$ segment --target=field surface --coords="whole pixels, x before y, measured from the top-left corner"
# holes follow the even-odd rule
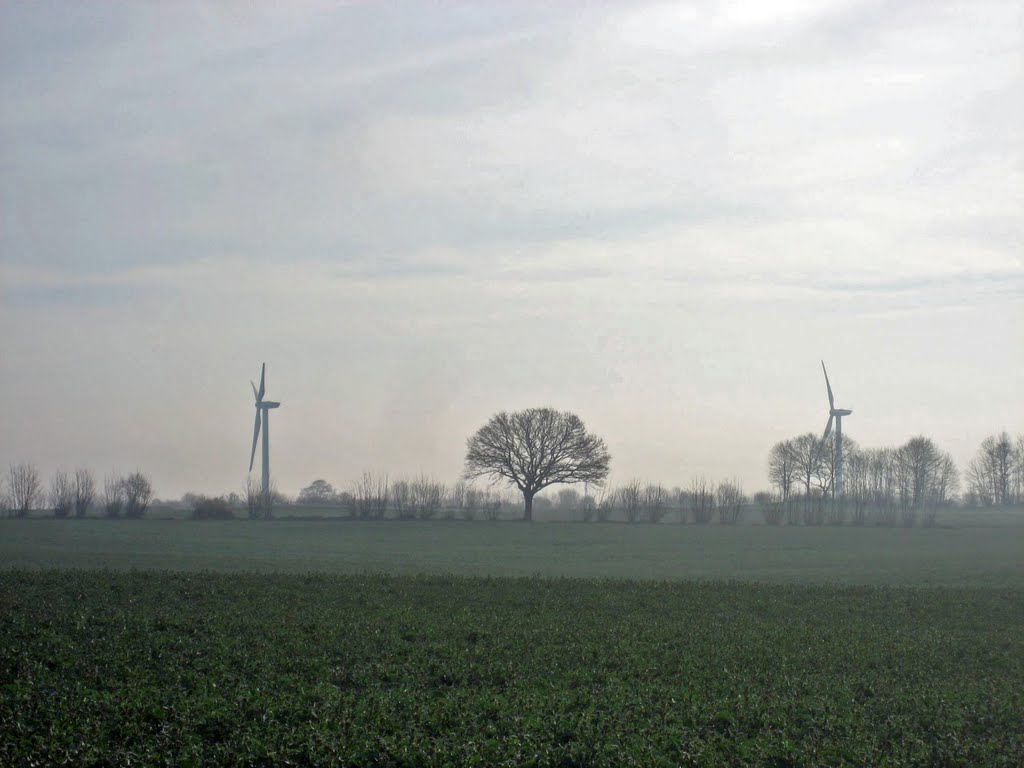
[[[73,520],[0,520],[0,568],[84,568],[290,572],[445,574],[489,576],[544,576],[765,581],[779,583],[941,586],[1024,586],[1024,518],[1020,514],[964,515],[961,526],[932,528],[772,527],[760,525],[710,526],[487,522],[383,522],[314,520],[238,521],[145,520],[141,521]]]
[[[47,764],[441,766],[462,765],[603,766],[798,766],[1024,766],[1024,603],[1020,589],[898,588],[392,576],[208,574],[0,571],[0,765]]]

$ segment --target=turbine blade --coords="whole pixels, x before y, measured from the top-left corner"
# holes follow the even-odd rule
[[[260,401],[258,393],[255,385],[254,382],[250,381],[255,400],[258,405]]]
[[[832,430],[834,416],[830,415],[822,438],[818,446],[814,461],[817,462],[821,455],[825,445],[825,443]]]
[[[261,425],[261,418],[260,409],[257,408],[255,420],[251,455],[249,471],[252,471],[257,443],[258,438]]]
[[[829,402],[830,404],[830,410],[834,408],[834,403],[833,392],[832,392],[823,360],[822,361],[822,366],[826,381]]]
[[[257,400],[261,401],[265,393],[265,363],[263,363],[261,370],[261,381],[258,392]]]

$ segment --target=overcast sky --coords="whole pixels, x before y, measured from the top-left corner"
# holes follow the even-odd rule
[[[695,475],[740,479],[749,492],[766,486],[765,455],[778,439],[825,428],[827,401],[819,360],[827,362],[838,406],[854,409],[843,430],[864,446],[895,445],[924,432],[964,466],[983,437],[1001,429],[1024,432],[1024,24],[1020,0],[629,3],[252,3],[197,0],[179,3],[3,3],[0,10],[0,465],[30,459],[47,475],[57,467],[147,472],[159,497],[240,490],[246,477],[254,411],[249,382],[267,361],[267,395],[283,402],[271,421],[272,473],[290,494],[320,476],[345,489],[365,469],[454,480],[461,470],[466,438],[497,411],[545,405],[574,411],[610,445],[613,483],[635,477],[685,486]]]

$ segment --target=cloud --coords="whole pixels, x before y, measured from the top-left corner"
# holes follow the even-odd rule
[[[763,451],[775,438],[821,425],[803,369],[827,351],[857,407],[862,443],[889,442],[931,424],[939,440],[963,441],[963,423],[998,425],[1021,415],[1011,384],[1023,363],[1004,352],[1019,345],[1024,187],[1019,10],[1012,2],[899,4],[837,0],[823,4],[790,1],[767,5],[740,3],[463,4],[422,16],[374,3],[290,4],[279,9],[215,5],[4,5],[0,20],[0,320],[7,329],[0,372],[16,408],[0,408],[0,429],[20,450],[54,464],[94,448],[101,466],[132,461],[158,468],[164,488],[211,490],[239,484],[234,455],[248,456],[247,378],[264,358],[283,408],[275,427],[285,485],[298,487],[318,475],[342,481],[368,466],[455,475],[465,435],[494,410],[545,403],[577,409],[615,445],[616,473],[679,482],[680,468],[740,474],[751,488],[762,482]],[[893,382],[931,398],[896,411]],[[990,393],[967,414],[956,395],[967,388]]]

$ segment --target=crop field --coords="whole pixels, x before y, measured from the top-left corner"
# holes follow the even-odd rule
[[[0,573],[0,764],[332,765],[373,766],[518,765],[553,766],[761,765],[1016,766],[1024,764],[1024,598],[1017,588],[896,588],[557,579],[498,579],[431,576],[244,574],[8,570]]]
[[[332,765],[349,766],[535,765],[540,766],[769,765],[1014,766],[1024,764],[1024,535],[1019,513],[965,514],[956,527],[902,529],[463,522],[98,520],[0,520],[0,764]]]
[[[652,525],[489,522],[308,521],[74,520],[0,520],[0,568],[85,568],[230,571],[437,574],[492,576],[543,576],[764,581],[785,583],[935,586],[1024,586],[1024,517],[1019,514],[966,514],[963,527],[893,528]]]

